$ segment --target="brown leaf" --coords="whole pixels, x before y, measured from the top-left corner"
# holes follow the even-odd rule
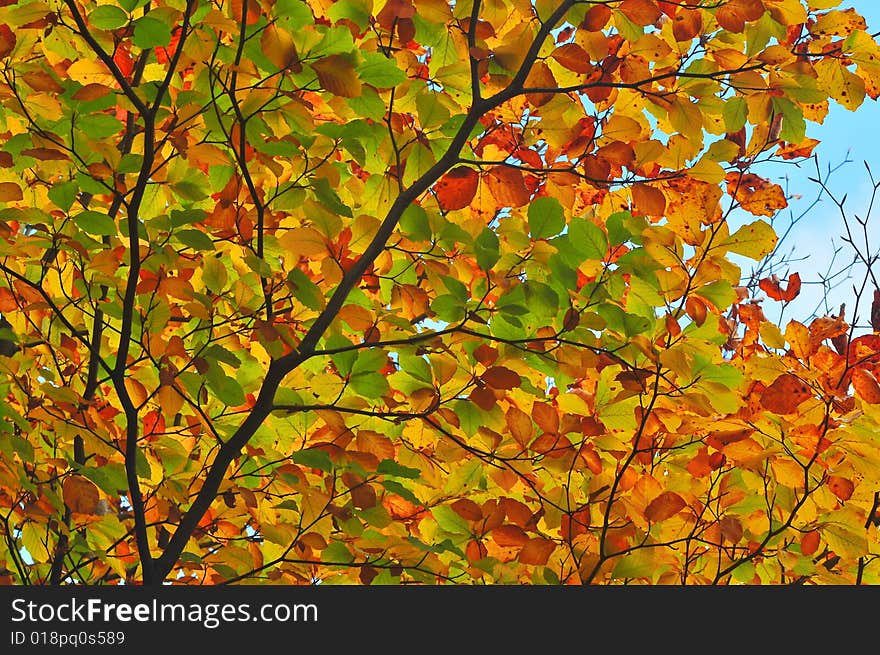
[[[111,93],[112,89],[104,85],[96,83],[91,83],[84,86],[74,93],[73,99],[80,101],[89,101],[98,99]]]
[[[777,414],[787,414],[794,413],[801,404],[813,396],[813,392],[807,384],[792,374],[782,374],[768,387],[764,390],[761,396],[761,405],[766,409]]]
[[[21,200],[23,199],[23,194],[21,189],[17,183],[13,182],[0,182],[0,202],[7,202]]]
[[[726,516],[720,520],[720,524],[722,537],[729,542],[735,544],[741,540],[743,535],[743,528],[741,522],[736,517]]]
[[[487,385],[495,389],[507,390],[517,388],[521,385],[521,379],[519,374],[505,367],[499,366],[494,366],[484,372],[481,378]]]
[[[559,417],[557,409],[553,406],[547,403],[535,402],[532,408],[532,417],[537,425],[546,433],[557,433],[559,426]]]
[[[43,161],[61,161],[70,160],[66,153],[56,149],[40,147],[23,150],[21,154]]]
[[[261,37],[261,49],[267,58],[282,71],[289,69],[297,73],[302,70],[292,34],[274,24],[270,24],[263,31]]]
[[[873,332],[880,332],[880,289],[874,289],[870,315],[870,321]]]
[[[482,511],[479,505],[470,499],[462,498],[455,501],[451,506],[456,513],[463,518],[470,521],[476,521],[482,519]]]
[[[462,209],[468,206],[475,196],[479,182],[479,174],[473,169],[463,166],[458,166],[447,173],[433,186],[440,208],[446,211]]]
[[[674,492],[663,492],[648,504],[645,510],[645,517],[652,522],[660,522],[670,518],[686,507],[686,502],[680,495]]]
[[[62,496],[65,504],[73,513],[88,514],[96,514],[99,507],[99,492],[97,486],[87,478],[79,475],[70,475],[66,477],[62,486]]]

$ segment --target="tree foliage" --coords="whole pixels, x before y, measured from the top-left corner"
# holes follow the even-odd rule
[[[6,583],[211,583],[261,580],[271,583],[711,583],[874,582],[880,474],[880,320],[862,335],[842,315],[776,326],[743,281],[742,262],[764,260],[778,240],[768,219],[788,203],[782,188],[761,176],[762,160],[807,158],[818,141],[806,137],[806,123],[822,123],[832,101],[852,110],[880,93],[880,50],[861,17],[835,0],[455,0],[108,0],[5,0],[0,8],[0,311],[5,319],[0,411],[0,556]],[[761,279],[768,303],[792,300],[801,280]]]

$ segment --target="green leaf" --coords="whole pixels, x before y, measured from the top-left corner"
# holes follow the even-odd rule
[[[228,406],[236,407],[245,404],[245,395],[241,387],[235,378],[229,377],[217,363],[212,362],[205,377],[208,387],[221,402]]]
[[[576,217],[570,221],[568,234],[573,247],[585,258],[591,260],[604,260],[608,247],[608,239],[604,231],[593,222],[583,218]]]
[[[422,501],[411,491],[398,482],[393,480],[383,480],[380,484],[387,490],[400,496],[412,503],[416,505],[423,505]]]
[[[431,509],[432,514],[440,528],[447,532],[464,535],[470,534],[470,530],[466,521],[448,505],[440,505]]]
[[[741,96],[736,96],[727,100],[724,104],[722,111],[722,116],[725,124],[725,128],[728,133],[734,133],[738,131],[745,125],[748,115],[748,106],[745,98]]]
[[[336,22],[343,19],[349,19],[362,29],[366,28],[369,23],[370,17],[370,12],[367,8],[364,2],[356,0],[339,0],[327,9],[327,17]]]
[[[294,298],[305,306],[315,311],[321,311],[324,306],[324,300],[319,288],[315,284],[303,271],[298,268],[293,268],[287,276],[288,283],[292,286]]]
[[[120,28],[128,23],[129,18],[125,11],[114,5],[101,5],[89,14],[89,22],[95,27],[102,30],[114,30]]]
[[[104,114],[88,114],[77,118],[76,126],[80,129],[89,137],[96,140],[112,136],[120,132],[124,126],[119,120],[112,116]],[[105,188],[102,192],[106,192]]]
[[[203,259],[202,276],[202,281],[210,291],[219,294],[225,287],[228,281],[228,273],[226,267],[222,261],[216,257],[212,256],[208,256]]]
[[[158,47],[167,47],[170,43],[172,34],[170,25],[166,22],[149,16],[145,16],[135,21],[132,42],[135,46],[144,49],[148,49]]]
[[[48,196],[51,201],[62,210],[67,212],[74,203],[78,189],[76,182],[71,181],[52,186],[48,192]]]
[[[365,398],[373,399],[378,398],[388,393],[390,388],[386,377],[379,373],[371,372],[353,374],[349,382],[354,391]]]
[[[407,77],[404,71],[398,68],[395,59],[390,59],[377,52],[362,52],[365,62],[356,69],[362,82],[384,89],[394,87],[406,81]]]
[[[534,239],[550,238],[560,233],[565,226],[565,218],[562,207],[557,199],[550,197],[541,197],[534,200],[530,205],[528,211],[528,223],[531,236]]]
[[[114,220],[107,214],[95,211],[86,211],[77,215],[74,220],[78,227],[89,234],[104,236],[113,236],[117,234],[117,228]]]
[[[328,178],[317,178],[312,181],[312,188],[317,199],[330,210],[336,214],[351,218],[353,215],[351,208],[344,204],[336,193],[331,187]]]
[[[484,270],[491,269],[500,258],[498,236],[494,231],[486,226],[474,242],[474,246],[477,263],[480,268]]]
[[[757,261],[761,260],[775,248],[777,241],[777,236],[772,226],[764,220],[757,220],[751,223],[741,226],[738,230],[719,245],[729,251]]]
[[[440,320],[451,323],[460,320],[463,316],[465,308],[465,302],[451,294],[443,294],[432,300],[431,305],[432,310]]]
[[[459,420],[462,429],[466,435],[471,436],[475,435],[480,427],[485,424],[485,417],[483,413],[474,403],[469,400],[456,400],[451,405],[452,408]]]
[[[420,477],[421,473],[420,469],[404,466],[390,459],[383,459],[377,468],[377,473],[396,476],[397,477],[416,479]]]
[[[213,241],[206,233],[195,229],[183,229],[174,231],[174,238],[180,243],[197,251],[213,251],[215,248]]]
[[[696,290],[696,294],[708,300],[719,310],[723,310],[730,306],[736,299],[736,293],[729,282],[721,280],[703,286]]]
[[[294,453],[291,458],[294,462],[311,468],[315,468],[330,472],[333,468],[333,464],[327,452],[317,448],[309,448]]]

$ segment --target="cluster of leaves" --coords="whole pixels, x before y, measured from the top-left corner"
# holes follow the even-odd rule
[[[805,158],[818,142],[806,137],[806,121],[822,122],[832,100],[852,110],[880,93],[880,49],[860,16],[832,0],[455,0],[109,0],[4,0],[0,9],[0,305],[15,351],[2,358],[0,442],[0,560],[7,583],[213,583],[258,579],[273,583],[607,583],[758,583],[874,581],[880,450],[880,335],[856,335],[842,317],[776,327],[748,297],[732,255],[760,260],[773,251],[777,236],[765,219],[787,205],[785,194],[753,165],[762,156]]]

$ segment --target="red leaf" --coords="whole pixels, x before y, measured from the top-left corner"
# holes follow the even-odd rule
[[[798,273],[793,273],[789,276],[786,289],[782,290],[780,281],[778,277],[774,275],[769,278],[760,279],[759,286],[771,299],[778,301],[789,302],[799,295],[801,287],[801,281]]]
[[[819,532],[814,530],[803,535],[800,542],[801,552],[804,555],[811,555],[817,552],[820,541],[820,537]]]
[[[777,414],[789,414],[795,412],[801,403],[812,397],[813,393],[809,386],[797,377],[790,374],[782,374],[774,382],[762,392],[761,405],[766,409]]]
[[[4,24],[0,24],[0,58],[4,58],[8,56],[14,48],[16,44],[16,35],[11,29],[8,24],[2,23]]]
[[[435,184],[434,189],[440,208],[446,211],[466,208],[473,199],[478,188],[479,176],[475,170],[464,166],[460,166],[451,170]]]
[[[670,518],[686,507],[686,502],[681,496],[673,492],[664,492],[649,503],[645,510],[645,517],[652,522],[660,522]]]

